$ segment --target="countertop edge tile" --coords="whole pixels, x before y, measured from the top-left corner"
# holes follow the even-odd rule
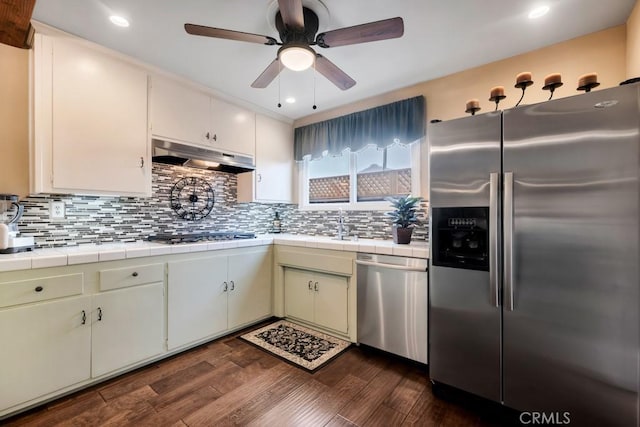
[[[100,251],[99,254],[99,260],[100,262],[126,259],[126,250],[124,249],[118,249],[116,250],[110,250]]]
[[[47,248],[30,252],[15,254],[0,255],[0,272],[99,262],[182,253],[212,251],[237,248],[261,246],[274,244],[279,245],[324,249],[331,250],[415,257],[416,258],[429,258],[429,252],[428,241],[414,241],[408,245],[398,245],[389,240],[362,239],[355,241],[350,240],[338,241],[328,236],[282,235],[266,235],[258,235],[255,239],[211,242],[203,242],[174,245],[169,245],[158,243],[140,242],[97,245],[76,246],[65,248]]]
[[[35,256],[31,258],[31,269],[44,268],[55,267],[60,266],[64,266],[68,265],[68,256],[65,254],[60,254],[56,255],[49,255]]]
[[[10,258],[6,258],[0,259],[0,272],[32,269],[32,257],[12,257]]]
[[[67,256],[68,260],[67,264],[70,265],[99,262],[99,252],[83,252],[69,253]]]

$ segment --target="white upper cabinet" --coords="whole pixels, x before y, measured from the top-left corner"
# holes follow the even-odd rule
[[[256,114],[256,171],[238,175],[238,202],[256,202],[293,203],[293,171],[294,167],[293,152],[293,125],[262,115]]]
[[[199,144],[208,144],[210,135],[210,97],[205,93],[189,89],[170,80],[154,76],[151,79],[150,97],[151,121],[151,131],[154,136]]]
[[[152,80],[150,97],[151,113],[151,131],[153,136],[163,139],[173,140],[210,147],[224,152],[255,155],[255,142],[256,134],[255,113],[237,106],[212,97],[204,92],[196,90],[166,78],[154,76]]]
[[[40,192],[150,196],[151,192],[151,167],[147,130],[147,72],[108,53],[103,49],[95,49],[86,44],[68,38],[39,36],[36,41],[34,56],[34,132],[33,191]]]
[[[239,107],[212,97],[211,102],[212,126],[211,124],[212,140],[212,145],[224,151],[230,151],[255,156],[256,127],[256,116],[254,112]]]

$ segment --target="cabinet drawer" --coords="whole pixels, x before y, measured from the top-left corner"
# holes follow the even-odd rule
[[[114,269],[102,270],[99,272],[100,280],[100,291],[105,291],[109,290],[129,287],[148,283],[161,282],[164,280],[164,264],[153,264],[149,265],[145,265]]]
[[[16,305],[42,301],[83,294],[83,274],[81,273],[49,277],[11,282],[0,283],[0,307],[6,307]]]

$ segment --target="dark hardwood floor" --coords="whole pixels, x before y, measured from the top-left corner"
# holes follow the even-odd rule
[[[287,425],[310,426],[488,426],[504,425],[499,418],[477,406],[451,402],[434,396],[424,366],[385,354],[373,349],[354,346],[314,373],[308,373],[236,337],[247,331],[242,331],[97,385],[0,422],[9,426],[199,426],[247,425],[280,427]]]

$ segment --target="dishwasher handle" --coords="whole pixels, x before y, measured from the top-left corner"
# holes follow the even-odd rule
[[[377,267],[406,271],[425,272],[427,271],[427,268],[413,267],[383,263],[373,262],[372,261],[356,260],[356,264],[361,265]]]

